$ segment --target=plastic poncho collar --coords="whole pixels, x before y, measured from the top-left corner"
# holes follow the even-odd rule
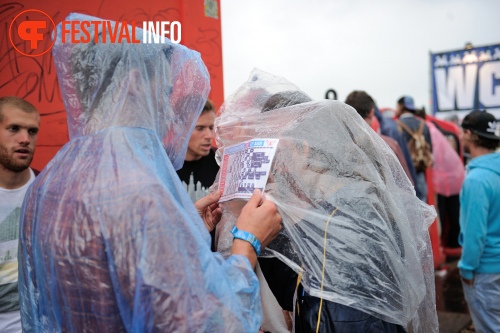
[[[279,138],[279,142],[265,191],[276,204],[283,219],[284,229],[262,255],[277,257],[297,272],[303,272],[302,283],[308,294],[353,307],[386,321],[398,324],[414,332],[437,332],[437,317],[435,309],[433,264],[428,227],[436,216],[434,209],[418,200],[411,184],[394,154],[381,138],[364,122],[354,109],[340,102],[328,100],[298,104],[282,108],[286,103],[277,103],[277,109],[263,113],[264,106],[270,97],[285,91],[287,96],[304,95],[296,86],[279,77],[255,70],[237,92],[226,100],[215,123],[219,161],[226,147],[256,138]],[[217,228],[218,251],[228,256],[232,237],[229,231],[235,222],[243,203],[234,200],[223,203],[223,219]]]
[[[174,170],[181,165],[191,131],[201,111],[209,90],[209,75],[198,53],[167,41],[165,45],[145,44],[62,44],[59,24],[53,54],[68,116],[70,140],[39,175],[28,191],[21,216],[19,288],[23,331],[35,332],[256,332],[262,319],[258,289],[258,281],[247,258],[234,255],[226,260],[210,251],[210,236]],[[65,21],[100,20],[85,15],[71,14]]]

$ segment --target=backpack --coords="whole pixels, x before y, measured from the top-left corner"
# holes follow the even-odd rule
[[[420,120],[420,126],[414,133],[407,125],[400,121],[398,121],[398,126],[410,135],[410,139],[408,142],[408,146],[413,163],[415,168],[418,173],[423,172],[429,167],[431,167],[433,159],[430,145],[425,139],[423,132],[425,122]]]

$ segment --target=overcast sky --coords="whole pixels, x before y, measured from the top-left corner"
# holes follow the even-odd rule
[[[248,77],[251,70],[255,67],[275,75],[283,76],[298,86],[314,99],[322,99],[329,88],[335,89],[341,102],[353,90],[365,90],[376,100],[379,107],[394,107],[398,98],[405,94],[413,96],[417,106],[430,107],[430,67],[429,52],[449,51],[463,48],[468,41],[477,46],[500,44],[500,0],[382,0],[378,1],[362,0],[251,0],[245,1],[221,0],[224,84],[225,96],[232,94]]]

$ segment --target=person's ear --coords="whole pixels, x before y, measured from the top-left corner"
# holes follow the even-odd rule
[[[373,120],[374,114],[374,108],[372,108],[369,112],[366,118],[368,124],[371,125]]]
[[[402,108],[401,104],[398,103],[396,106],[395,114],[397,118],[401,113],[402,109]]]
[[[471,131],[468,129],[464,129],[464,133],[463,138],[467,140],[471,140],[473,134],[472,131]]]

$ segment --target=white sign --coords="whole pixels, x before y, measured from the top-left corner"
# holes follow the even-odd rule
[[[500,118],[500,44],[481,47],[477,47],[469,50],[460,50],[431,54],[433,98],[433,111],[439,117],[445,117],[449,114],[456,114],[462,117],[474,109],[484,109]]]
[[[219,181],[219,188],[222,192],[222,196],[219,202],[222,202],[237,198],[247,199],[251,197],[254,190],[257,189],[264,190],[269,175],[271,164],[275,154],[279,139],[255,139],[231,146],[225,148],[221,166],[221,171]]]

